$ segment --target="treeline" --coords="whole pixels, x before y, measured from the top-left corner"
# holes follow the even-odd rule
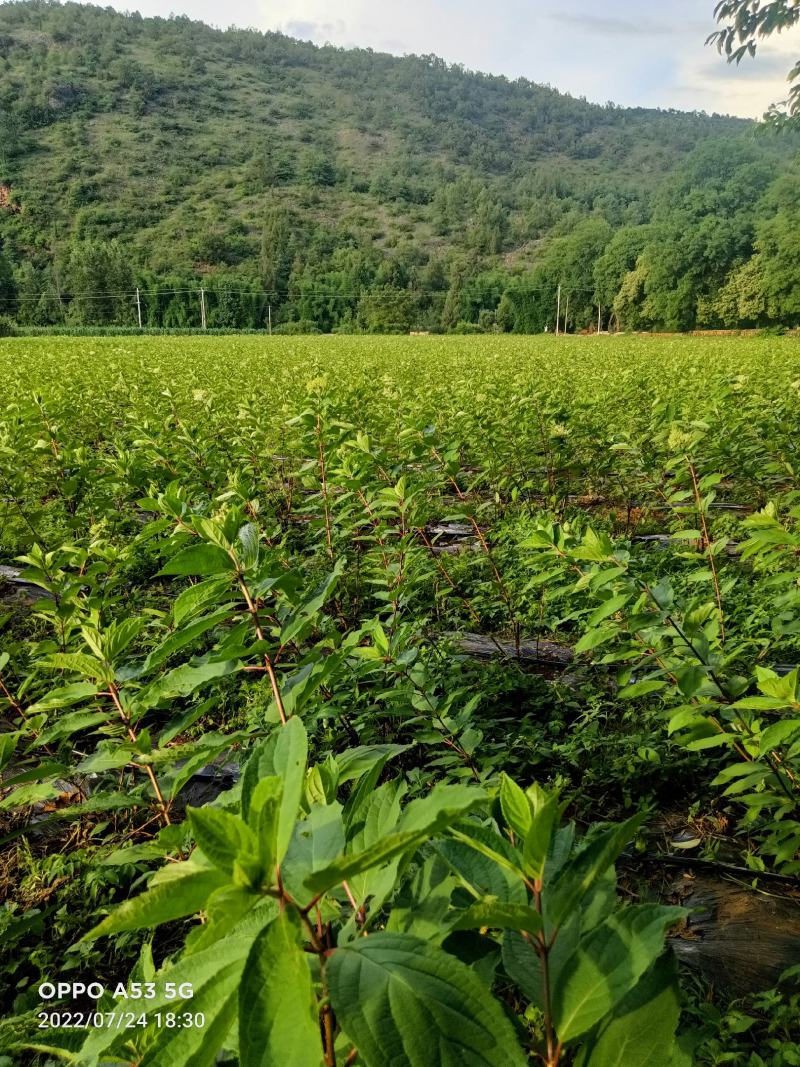
[[[790,171],[775,178],[773,167],[762,159],[759,144],[722,141],[697,148],[659,196],[650,222],[616,228],[600,215],[576,221],[567,234],[551,238],[532,268],[504,265],[499,257],[479,252],[429,254],[409,240],[388,251],[359,238],[358,233],[310,226],[287,207],[272,211],[263,224],[260,254],[240,264],[205,271],[157,273],[137,263],[131,249],[119,241],[74,240],[50,261],[38,266],[30,259],[16,265],[0,256],[0,307],[14,322],[29,326],[138,325],[166,328],[197,328],[201,321],[201,291],[209,329],[261,329],[332,332],[493,331],[535,333],[554,328],[560,287],[561,329],[664,330],[800,325],[800,175]]]
[[[0,315],[25,327],[139,326],[176,329],[200,327],[202,287],[208,328],[259,329],[301,330],[386,332],[472,330],[535,332],[554,328],[560,286],[562,323],[571,331],[601,328],[650,330],[795,325],[800,314],[798,137],[757,137],[754,125],[732,118],[593,105],[528,81],[474,74],[430,56],[397,58],[364,50],[320,48],[276,34],[215,30],[184,18],[148,19],[84,5],[29,1],[0,5]]]

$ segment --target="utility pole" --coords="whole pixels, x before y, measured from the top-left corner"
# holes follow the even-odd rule
[[[140,296],[140,292],[138,286],[136,289],[136,299],[137,309],[138,325],[139,329],[142,329],[142,317]]]
[[[271,303],[268,306],[268,330],[270,336],[272,333],[271,306]]]
[[[557,298],[556,330],[555,331],[557,337],[559,335],[560,323],[561,292],[562,288],[560,283],[558,287]]]
[[[597,331],[598,335],[601,333],[602,325],[602,309],[600,305],[598,305],[598,327]]]
[[[570,298],[570,294],[568,294],[567,297],[565,313],[564,318],[564,327],[563,332],[566,336],[568,329],[568,318]]]
[[[205,331],[206,329],[206,316],[205,297],[204,288],[200,287],[201,309],[201,329]]]

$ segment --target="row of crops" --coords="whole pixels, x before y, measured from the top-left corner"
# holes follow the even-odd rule
[[[792,339],[320,338],[9,339],[0,349],[0,933],[10,952],[0,965],[0,1063],[305,1065],[578,1064],[582,1066],[800,1063],[797,951],[800,801],[800,352]],[[726,983],[688,966],[703,936],[686,884],[700,872],[721,872],[739,886],[745,911],[767,896],[783,909],[777,934],[796,941],[760,950],[757,922],[735,969],[754,967],[755,981]]]

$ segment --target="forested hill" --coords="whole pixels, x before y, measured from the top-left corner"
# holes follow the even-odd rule
[[[603,307],[603,319],[639,329],[779,323],[800,316],[800,277],[789,277],[799,209],[795,139],[755,137],[753,125],[734,118],[598,106],[535,84],[468,72],[431,56],[398,58],[362,50],[323,49],[276,34],[216,30],[184,18],[145,19],[91,6],[34,2],[0,4],[0,308],[21,323],[136,323],[134,289],[139,286],[146,323],[177,326],[197,323],[197,287],[207,289],[209,326],[261,326],[269,303],[276,322],[327,329],[540,329],[553,321],[556,286],[569,298],[569,329],[584,328]]]

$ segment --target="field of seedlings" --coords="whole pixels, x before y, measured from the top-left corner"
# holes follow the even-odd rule
[[[50,338],[0,341],[0,944],[0,1065],[61,1063],[185,1067],[428,1067],[786,1065],[800,1061],[800,348],[793,338],[316,337]]]

